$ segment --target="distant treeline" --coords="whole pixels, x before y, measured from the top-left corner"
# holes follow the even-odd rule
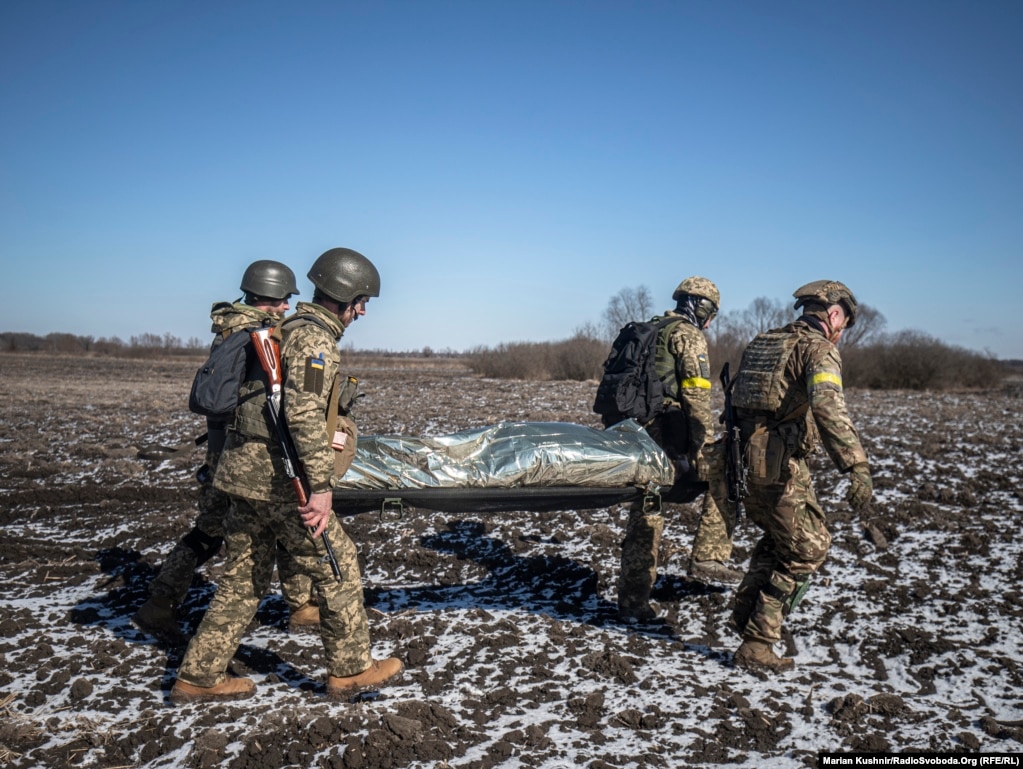
[[[193,337],[186,342],[170,334],[143,334],[131,337],[127,342],[117,337],[96,337],[61,333],[53,333],[43,336],[19,332],[0,332],[0,352],[36,352],[75,355],[89,354],[122,357],[151,357],[157,355],[182,355],[197,356],[209,351],[209,342]]]
[[[842,346],[844,384],[848,387],[879,389],[943,390],[1000,388],[1008,376],[1023,376],[1023,360],[1001,361],[993,357],[950,345],[918,331],[904,331],[891,334],[879,334],[868,344]],[[575,337],[564,341],[507,343],[471,351],[466,362],[473,371],[483,376],[495,378],[598,380],[610,346],[606,339],[581,331]],[[728,334],[720,334],[709,339],[709,353],[715,381],[725,361],[729,362],[733,372],[737,369],[744,348],[749,339],[740,340]]]
[[[20,332],[0,332],[0,352],[45,353],[68,355],[91,355],[121,357],[135,357],[180,356],[201,357],[208,353],[210,341],[193,337],[186,341],[170,334],[144,334],[130,337],[127,342],[117,337],[99,338],[62,333],[53,333],[43,336]],[[380,358],[403,357],[430,358],[435,357],[456,358],[466,356],[467,353],[425,347],[417,351],[402,352],[387,350],[359,350],[359,354]]]
[[[875,334],[868,343],[861,340],[854,344],[841,344],[845,386],[875,389],[945,390],[1000,388],[1007,377],[1023,377],[1023,360],[1004,360],[948,344],[917,330]],[[465,352],[437,351],[427,347],[419,351],[358,350],[356,354],[398,358],[460,358],[474,373],[490,378],[533,380],[598,380],[610,345],[608,338],[588,328],[563,341],[501,343],[494,347],[478,347]],[[124,341],[119,338],[96,338],[57,332],[44,336],[15,332],[0,332],[0,352],[38,353],[130,357],[186,356],[203,357],[209,344],[195,337],[185,342],[172,335],[141,334]],[[733,326],[708,335],[709,353],[715,378],[726,360],[735,371],[748,339]]]

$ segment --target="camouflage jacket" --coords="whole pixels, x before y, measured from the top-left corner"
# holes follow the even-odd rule
[[[821,443],[838,469],[842,472],[867,459],[856,429],[848,413],[843,391],[841,358],[837,347],[827,339],[816,320],[805,315],[787,326],[759,334],[745,349],[736,378],[733,400],[741,423],[749,424],[761,420],[774,430],[780,425],[798,427],[797,455],[805,455]]]
[[[212,304],[210,316],[212,322],[211,331],[215,336],[211,348],[215,347],[225,338],[235,331],[262,325],[266,323],[274,324],[281,320],[281,315],[266,312],[240,302],[231,303],[223,301]]]
[[[318,305],[299,302],[295,312],[283,321],[281,351],[282,391],[282,409],[302,469],[313,493],[330,490],[335,485],[334,452],[326,430],[331,413],[337,413],[337,381],[340,363],[338,344],[344,329],[338,318]],[[265,418],[265,392],[260,399],[258,389],[265,384],[254,377],[251,399],[239,407],[214,479],[215,487],[228,493],[250,499],[278,502],[294,501],[295,494],[284,472],[281,454]]]
[[[689,447],[687,453],[691,459],[697,457],[704,444],[714,439],[715,423],[711,409],[711,376],[707,342],[704,333],[681,314],[668,310],[662,317],[677,317],[682,321],[670,326],[666,349],[673,361],[673,376],[664,375],[667,405],[681,407],[686,414],[689,433]]]

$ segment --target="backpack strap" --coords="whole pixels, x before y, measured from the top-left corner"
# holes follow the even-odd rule
[[[665,316],[657,321],[656,325],[658,329],[655,357],[655,371],[664,388],[665,396],[678,403],[680,394],[675,379],[675,370],[673,358],[668,349],[668,343],[675,324],[687,320],[682,316]]]
[[[285,331],[284,327],[310,323],[318,326],[329,333],[333,333],[332,329],[321,319],[313,315],[294,315],[281,322],[274,330],[273,335],[283,349],[286,340],[285,333],[290,338],[291,327]],[[327,401],[326,427],[328,436],[332,439],[337,428],[338,413],[337,404],[340,392],[340,372],[335,372]]]

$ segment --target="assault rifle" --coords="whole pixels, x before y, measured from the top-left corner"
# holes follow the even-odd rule
[[[282,381],[280,351],[278,343],[272,336],[273,328],[261,328],[250,332],[261,366],[267,377],[267,408],[283,458],[284,470],[294,489],[300,505],[307,505],[309,498],[308,483],[302,473],[294,443],[285,423],[281,410],[281,393]],[[329,562],[335,577],[338,581],[342,581],[342,574],[326,530],[321,534],[326,553],[323,559]]]
[[[747,495],[746,475],[747,469],[744,463],[741,445],[740,430],[736,419],[734,406],[732,402],[732,389],[735,380],[730,378],[729,363],[725,362],[720,375],[720,379],[724,393],[724,408],[722,419],[725,429],[724,445],[725,449],[725,476],[728,501],[735,505],[735,522],[737,526],[743,515],[742,499]]]

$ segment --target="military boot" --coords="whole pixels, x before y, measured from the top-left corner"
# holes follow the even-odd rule
[[[228,701],[249,698],[255,693],[255,684],[252,679],[246,678],[227,677],[217,685],[210,687],[203,687],[192,685],[180,680],[176,681],[171,690],[169,698],[172,704],[185,704],[193,702]]]
[[[319,625],[320,621],[318,605],[312,602],[307,602],[299,608],[291,612],[289,623],[290,629],[294,630],[300,628],[315,626]]]
[[[651,622],[657,617],[657,613],[651,606],[648,600],[642,599],[637,600],[633,598],[624,597],[620,596],[618,603],[618,614],[621,621],[628,623],[646,623]]]
[[[368,669],[357,675],[344,677],[328,675],[326,685],[327,696],[336,699],[357,693],[359,690],[379,685],[399,674],[403,668],[402,662],[396,658],[392,657],[382,660],[374,660]]]
[[[691,559],[688,566],[688,575],[696,580],[731,584],[739,583],[744,576],[742,572],[730,568],[720,561],[714,560],[707,560],[699,561]]]
[[[132,624],[140,630],[167,644],[174,646],[183,646],[187,644],[188,638],[181,630],[177,622],[175,602],[168,596],[154,595],[138,609],[131,619]]]
[[[735,652],[734,659],[735,665],[752,671],[763,670],[773,672],[780,672],[794,668],[794,660],[790,658],[777,657],[770,643],[746,639]]]

